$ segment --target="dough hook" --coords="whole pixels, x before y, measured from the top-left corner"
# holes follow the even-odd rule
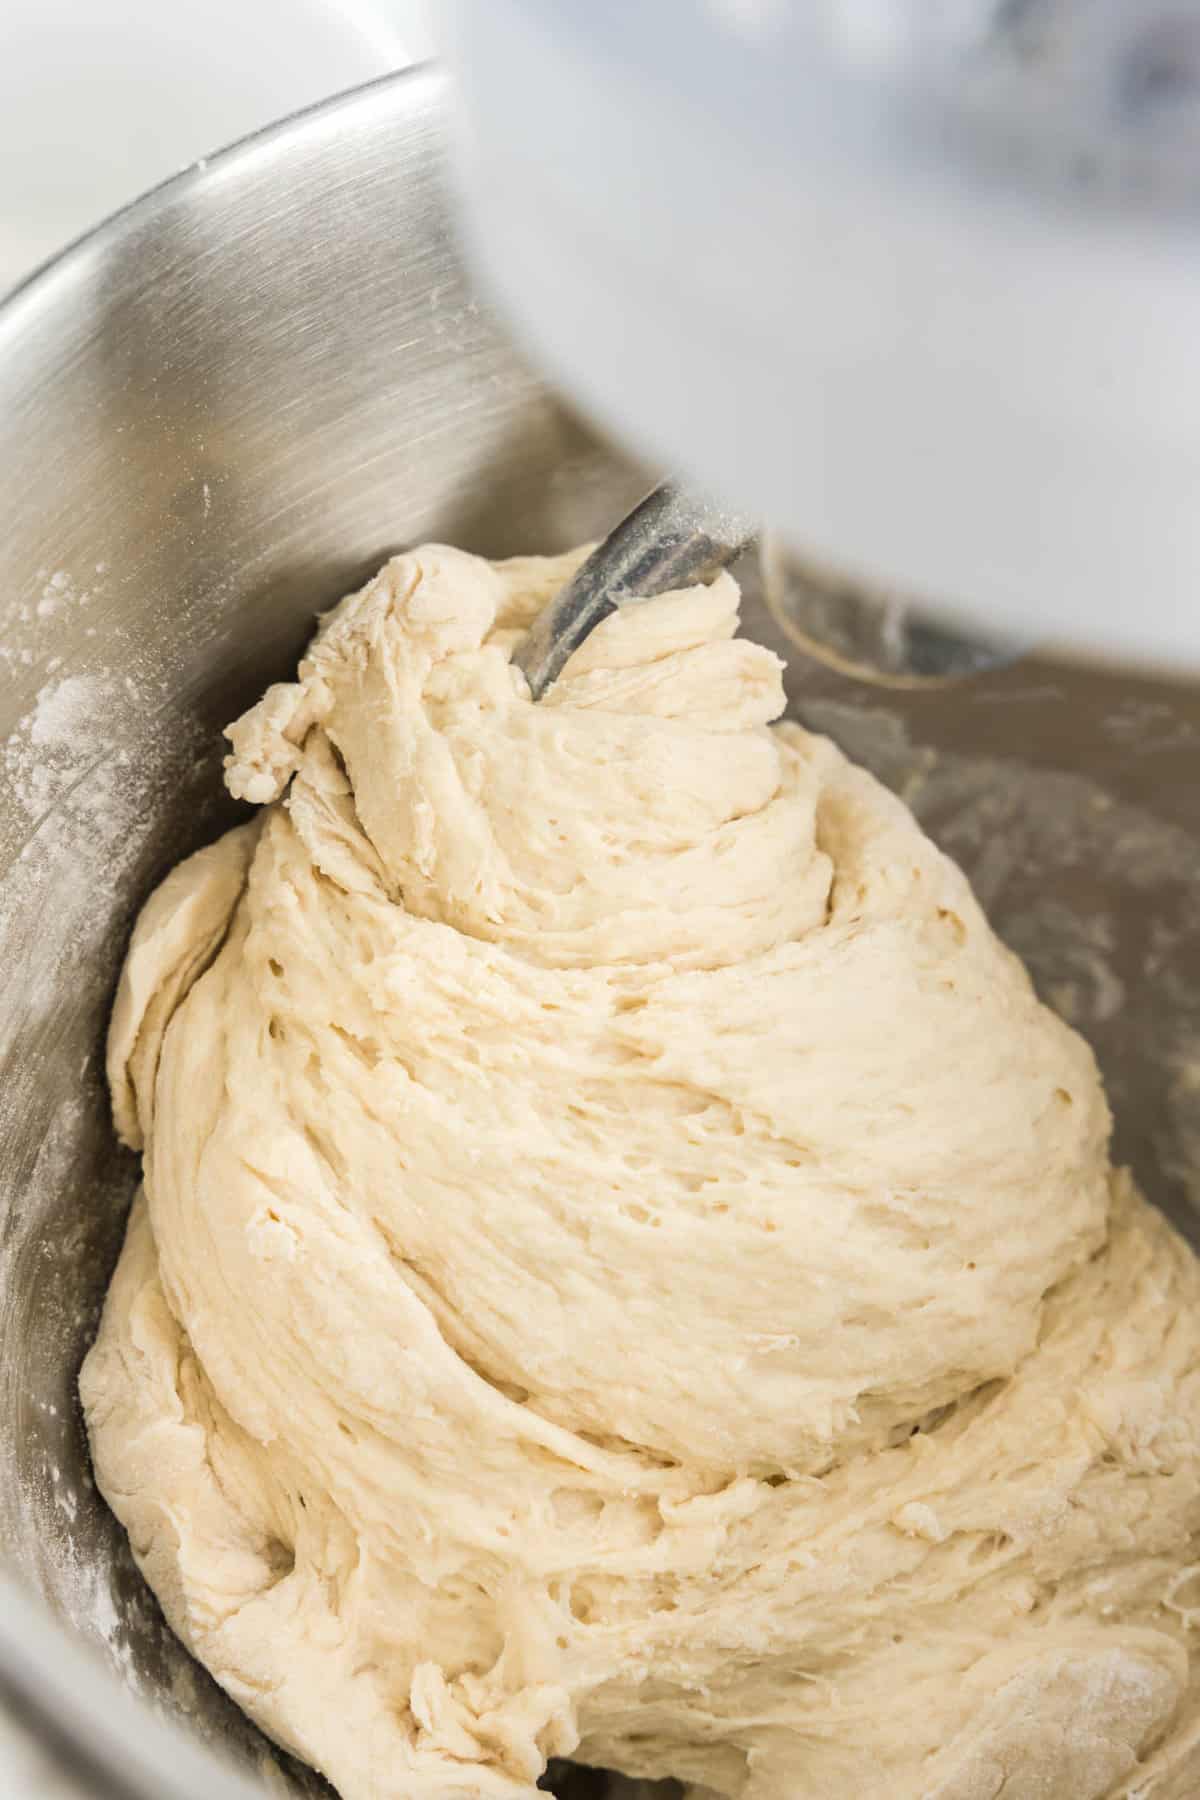
[[[712,578],[755,540],[756,528],[746,517],[719,507],[667,481],[652,491],[616,526],[542,612],[514,651],[512,662],[524,672],[535,702],[556,682],[566,662],[597,625],[619,607]],[[946,684],[1016,660],[1025,645],[957,630],[934,619],[904,597],[872,593],[788,556],[772,538],[764,536],[761,549],[764,586],[769,606],[788,635],[805,652],[853,677],[879,685],[915,687]]]
[[[602,620],[624,605],[708,580],[733,561],[752,540],[757,529],[748,519],[712,504],[667,482],[654,489],[614,528],[549,605],[544,608],[514,652],[512,662],[524,672],[534,700],[540,699],[560,674],[567,660]]]

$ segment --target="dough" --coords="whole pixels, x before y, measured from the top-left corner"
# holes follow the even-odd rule
[[[145,1183],[81,1385],[99,1481],[179,1636],[271,1736],[325,1773],[345,1800],[530,1800],[548,1757],[564,1756],[741,1800],[1182,1800],[1200,1787],[1200,1275],[1193,1255],[1108,1163],[1109,1118],[1090,1050],[1036,1000],[1023,968],[995,939],[963,879],[891,796],[828,743],[785,724],[778,660],[735,635],[739,594],[731,578],[632,608],[602,625],[537,707],[507,659],[518,632],[576,565],[573,558],[488,562],[433,546],[396,559],[326,619],[298,673],[230,728],[229,789],[262,810],[169,876],[138,921],[112,1022],[109,1069],[119,1132],[144,1154]]]

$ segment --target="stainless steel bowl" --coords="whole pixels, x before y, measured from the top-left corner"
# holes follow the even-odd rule
[[[77,246],[0,309],[0,726],[5,740],[0,852],[0,1792],[31,1793],[35,1766],[66,1793],[175,1800],[323,1791],[313,1776],[281,1763],[169,1636],[89,1478],[74,1382],[119,1240],[136,1168],[113,1143],[99,1068],[103,1027],[123,942],[138,901],[174,858],[213,835],[234,811],[219,789],[219,729],[271,680],[288,673],[320,610],[402,544],[432,535],[491,553],[560,547],[602,531],[646,486],[646,477],[565,414],[530,372],[466,282],[449,232],[440,78],[417,72],[314,111],[178,178]],[[899,786],[972,874],[999,927],[1031,962],[1045,994],[1090,1033],[1105,1065],[1119,1120],[1119,1144],[1153,1194],[1184,1220],[1200,1194],[1200,703],[1189,690],[1028,662],[936,694],[885,696],[803,662],[792,667],[792,705]],[[781,644],[747,568],[749,629]]]

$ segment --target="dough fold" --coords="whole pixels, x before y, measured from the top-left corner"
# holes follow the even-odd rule
[[[1040,1003],[954,868],[895,799],[827,742],[785,723],[778,659],[735,635],[739,592],[729,575],[607,620],[537,707],[508,659],[518,633],[575,567],[576,557],[489,562],[434,545],[394,560],[325,619],[298,672],[229,728],[228,786],[262,811],[170,875],[138,920],[113,1014],[108,1066],[118,1130],[144,1157],[144,1185],[81,1386],[99,1482],[177,1633],[271,1736],[325,1773],[346,1800],[530,1800],[548,1757],[567,1756],[737,1800],[1173,1800],[1200,1786],[1200,1275],[1194,1256],[1108,1162],[1109,1113],[1089,1049]]]

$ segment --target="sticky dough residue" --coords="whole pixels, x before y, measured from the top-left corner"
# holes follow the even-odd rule
[[[230,728],[229,788],[264,810],[172,874],[142,912],[113,1016],[109,1068],[119,1128],[145,1155],[145,1183],[82,1387],[100,1482],[178,1633],[265,1730],[328,1775],[346,1800],[529,1796],[551,1755],[695,1784],[732,1800],[960,1800],[1191,1794],[1200,1775],[1200,1277],[1193,1255],[1108,1165],[1108,1114],[1089,1050],[1036,1001],[1022,967],[993,937],[961,874],[924,838],[905,808],[825,741],[786,724],[777,659],[735,635],[734,581],[648,603],[603,625],[536,708],[507,660],[515,635],[572,568],[572,558],[491,564],[436,546],[396,560],[328,617],[299,672]]]

